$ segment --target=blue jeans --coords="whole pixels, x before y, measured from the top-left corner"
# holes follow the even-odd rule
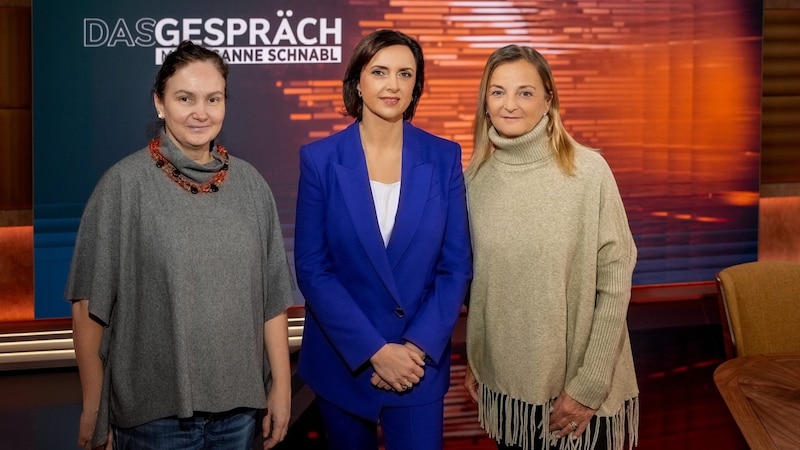
[[[181,419],[174,417],[159,419],[135,427],[127,428],[114,427],[113,450],[251,450],[255,439],[257,409],[239,408],[230,411],[218,413],[197,413],[193,417]]]

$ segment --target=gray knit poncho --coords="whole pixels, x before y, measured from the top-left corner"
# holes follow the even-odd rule
[[[474,256],[474,277],[471,288],[467,332],[468,360],[481,390],[480,421],[491,437],[528,448],[545,448],[546,431],[534,440],[536,428],[547,430],[550,406],[563,389],[579,403],[594,408],[607,424],[608,436],[597,436],[597,428],[588,428],[579,440],[549,438],[561,448],[593,448],[597,439],[606,439],[612,449],[622,448],[627,434],[632,445],[638,437],[638,390],[626,322],[636,250],[615,180],[605,160],[597,152],[578,146],[575,153],[576,175],[566,176],[558,167],[546,137],[547,116],[530,133],[514,139],[502,139],[493,128],[489,137],[496,150],[467,186]]]
[[[239,407],[265,408],[269,371],[264,345],[264,323],[285,310],[292,302],[292,285],[274,198],[263,177],[247,162],[231,157],[227,177],[218,192],[192,194],[178,185],[158,167],[146,148],[121,160],[103,175],[84,210],[66,289],[66,299],[88,299],[90,313],[106,324],[101,350],[105,368],[103,393],[93,445],[104,442],[107,422],[125,428],[168,416],[191,417],[195,411],[220,412]],[[196,182],[208,181],[222,166],[221,157],[215,149],[212,162],[203,166],[189,159],[162,132],[160,152],[182,172]]]

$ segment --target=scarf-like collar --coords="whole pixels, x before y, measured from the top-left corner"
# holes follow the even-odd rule
[[[509,138],[501,137],[493,126],[488,130],[488,138],[494,146],[495,150],[492,155],[495,160],[504,164],[515,165],[530,164],[552,156],[552,152],[547,134],[547,125],[550,119],[545,115],[530,132],[517,137]]]
[[[197,183],[203,183],[207,181],[215,174],[220,171],[223,166],[222,155],[221,157],[213,140],[209,145],[211,154],[213,160],[205,164],[200,164],[189,158],[180,150],[170,138],[164,130],[160,133],[161,141],[160,153],[187,178]]]

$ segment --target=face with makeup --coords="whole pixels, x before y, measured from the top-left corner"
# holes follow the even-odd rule
[[[357,88],[362,100],[362,120],[368,120],[376,118],[392,122],[402,120],[404,113],[411,103],[416,80],[416,64],[414,56],[408,47],[403,45],[393,45],[378,51],[370,61],[363,67]]]
[[[158,115],[163,118],[167,134],[183,153],[208,152],[209,144],[219,133],[225,117],[225,97],[226,81],[217,67],[211,61],[194,61],[180,67],[165,82],[163,95],[154,94],[154,102]]]
[[[534,65],[524,60],[518,60],[497,66],[490,77],[485,98],[487,112],[493,126],[502,137],[509,138],[518,137],[531,131],[548,111],[550,107],[551,94],[545,89],[542,79]]]

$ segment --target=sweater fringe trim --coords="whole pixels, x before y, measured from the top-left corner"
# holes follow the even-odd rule
[[[538,440],[540,448],[557,448],[561,450],[593,450],[599,438],[601,421],[605,421],[606,429],[605,438],[608,450],[623,450],[627,439],[629,450],[638,445],[639,411],[639,401],[638,396],[625,401],[614,416],[598,416],[593,426],[588,427],[579,438],[573,439],[569,436],[561,438],[554,433],[549,432],[549,416],[556,399],[551,399],[545,404],[535,405],[491,390],[480,382],[479,421],[481,427],[496,441],[521,446],[525,449],[534,449],[534,442]]]

